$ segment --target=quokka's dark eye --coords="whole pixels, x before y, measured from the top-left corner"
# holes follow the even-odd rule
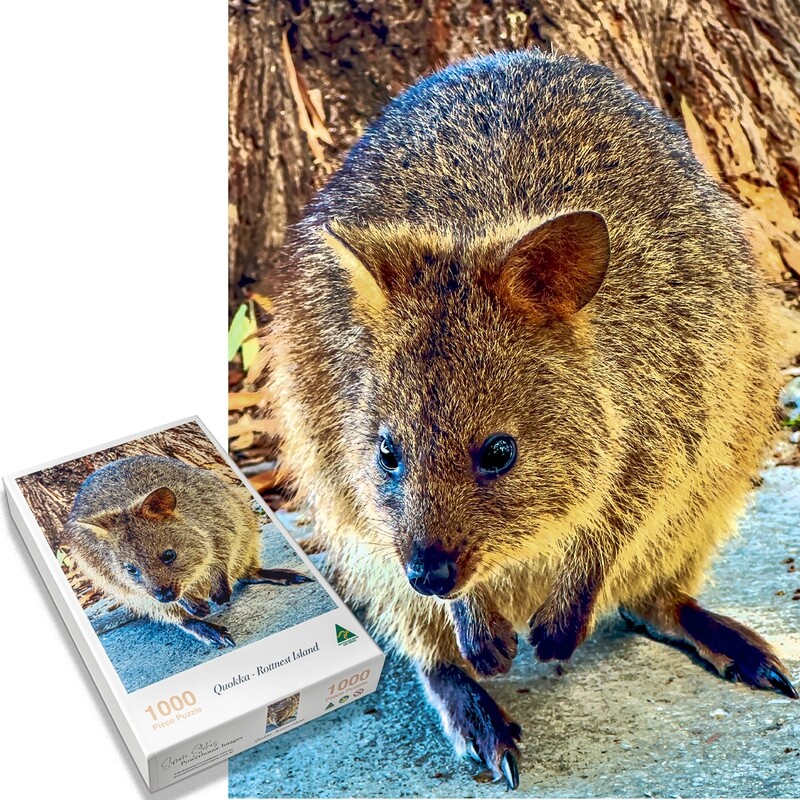
[[[396,474],[400,468],[400,460],[396,448],[387,436],[383,436],[380,441],[378,449],[378,462],[382,470],[391,474]]]
[[[128,563],[123,565],[125,570],[132,576],[134,577],[138,576],[139,572],[138,568],[132,564]]]
[[[498,434],[490,437],[485,441],[478,452],[477,461],[478,471],[483,475],[491,477],[497,477],[509,471],[515,463],[517,452],[516,440],[511,436],[506,434]]]
[[[164,564],[168,564],[172,563],[176,559],[177,555],[176,551],[173,549],[167,549],[161,554],[160,558]]]

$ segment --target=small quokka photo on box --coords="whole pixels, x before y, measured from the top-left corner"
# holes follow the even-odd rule
[[[132,692],[245,645],[332,610],[336,604],[317,581],[196,422],[189,422],[17,478],[17,483],[126,690]]]
[[[299,701],[300,697],[299,693],[295,693],[268,706],[267,712],[265,732],[269,733],[277,728],[284,726],[296,720],[299,707]]]

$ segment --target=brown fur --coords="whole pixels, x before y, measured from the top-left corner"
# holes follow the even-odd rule
[[[600,615],[619,606],[643,606],[667,584],[693,596],[715,549],[733,530],[775,427],[776,368],[769,308],[734,204],[700,168],[682,131],[603,68],[564,57],[519,52],[474,60],[429,78],[393,102],[365,135],[293,232],[274,286],[272,389],[285,437],[283,455],[316,516],[315,540],[325,546],[339,587],[349,601],[365,604],[373,627],[424,670],[451,663],[475,674],[459,649],[450,599],[479,597],[487,612],[543,639],[574,624],[576,647]],[[415,593],[402,570],[412,545],[437,543],[458,553],[459,583],[448,601]],[[489,434],[509,432],[518,441],[518,461],[508,473],[488,483],[475,479],[470,456]],[[537,248],[546,227],[574,211],[590,211],[606,222],[610,252],[605,280],[601,228],[569,230],[558,247]],[[399,488],[390,489],[375,460],[382,429],[401,445],[406,468]]]

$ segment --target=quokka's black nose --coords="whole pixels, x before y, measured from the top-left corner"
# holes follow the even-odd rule
[[[457,581],[457,570],[454,555],[443,550],[440,545],[433,545],[423,549],[415,545],[410,558],[406,565],[406,575],[413,589],[424,595],[444,596],[453,589]]]
[[[176,598],[176,593],[174,589],[170,587],[159,587],[152,592],[157,600],[163,603],[173,602]]]

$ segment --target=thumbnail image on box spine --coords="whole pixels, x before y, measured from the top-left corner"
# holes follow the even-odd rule
[[[132,691],[212,658],[229,648],[254,641],[335,608],[334,602],[238,479],[196,422],[187,424],[18,479],[19,484],[127,690]]]
[[[265,733],[268,733],[279,728],[297,720],[300,700],[300,694],[297,693],[270,704],[267,708]]]

